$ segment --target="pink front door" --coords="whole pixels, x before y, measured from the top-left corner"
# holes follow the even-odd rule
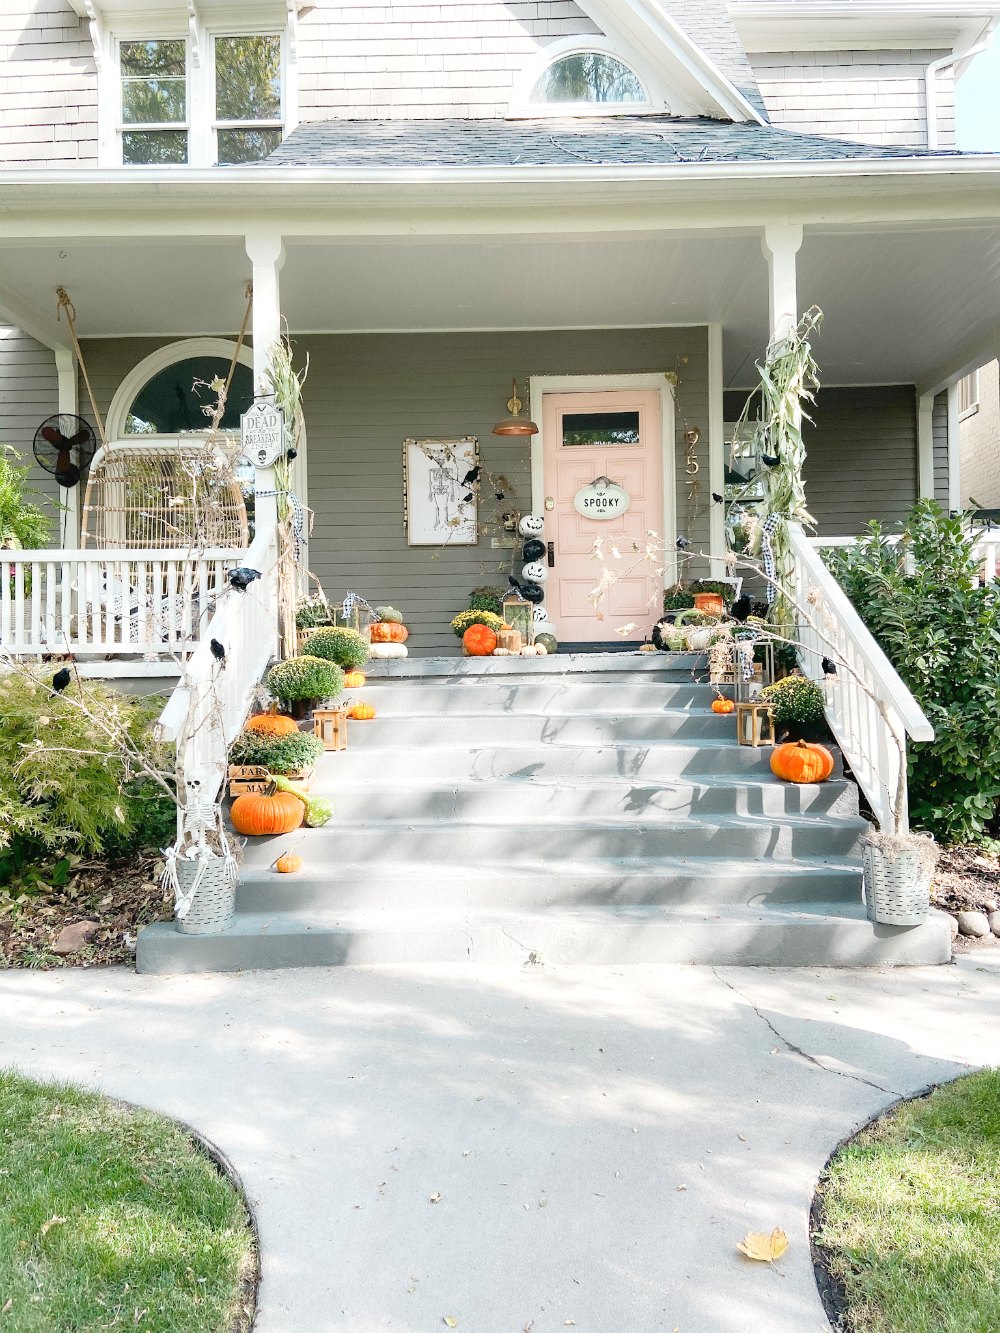
[[[545,541],[553,543],[554,564],[549,570],[545,603],[559,639],[564,643],[642,641],[661,612],[662,576],[657,575],[657,562],[643,562],[630,574],[625,573],[638,557],[629,554],[633,539],[642,550],[650,532],[663,536],[662,430],[660,393],[654,389],[569,393],[544,393],[542,409],[544,447]],[[597,495],[606,487],[605,479],[623,488],[628,497],[628,510],[613,519],[599,519],[578,512],[574,502],[580,491],[598,481]],[[608,559],[608,567],[621,575],[604,600],[602,621],[589,597],[601,577],[601,565],[590,555],[597,536],[620,549],[623,560]],[[627,635],[616,634],[618,628],[633,621],[637,627]]]

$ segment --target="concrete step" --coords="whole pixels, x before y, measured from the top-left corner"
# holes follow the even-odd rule
[[[550,861],[685,856],[724,856],[744,859],[850,855],[869,825],[858,817],[830,815],[821,819],[786,814],[780,820],[762,816],[712,815],[703,818],[665,815],[654,820],[630,815],[600,819],[566,819],[510,823],[500,813],[490,821],[415,819],[366,822],[347,826],[336,823],[309,832],[311,852],[335,865],[338,861],[411,867],[427,861],[450,861],[473,868],[482,859],[502,859],[518,864],[543,859]],[[270,857],[273,839],[247,839],[246,863],[260,864],[259,857]]]
[[[337,782],[328,765],[314,779],[313,790],[333,801],[337,828],[372,820],[457,819],[473,821],[499,819],[520,823],[534,820],[628,816],[645,821],[682,815],[733,814],[779,818],[787,814],[856,815],[858,811],[857,786],[843,779],[817,784],[782,784],[771,775],[709,775],[701,780],[677,777],[653,784],[613,775],[588,777],[491,779],[441,782],[394,781]]]
[[[369,721],[348,722],[349,747],[362,743],[366,752],[386,748],[502,744],[514,745],[557,744],[598,744],[611,745],[677,738],[690,739],[713,738],[736,746],[735,722],[732,717],[719,716],[708,712],[666,709],[659,711],[622,709],[602,713],[595,710],[565,713],[528,711],[479,713],[444,712],[438,715],[381,716]]]
[[[540,858],[521,864],[481,859],[469,867],[447,861],[404,867],[374,863],[333,863],[312,850],[310,836],[288,835],[269,846],[266,862],[244,864],[237,896],[238,912],[401,910],[461,910],[471,913],[493,910],[546,910],[557,906],[650,904],[684,906],[703,904],[751,905],[819,901],[858,904],[862,893],[860,867],[851,859],[798,858],[795,862],[751,862],[716,857],[570,861],[558,862]],[[292,846],[304,859],[303,869],[290,877],[270,868],[283,850]]]
[[[595,654],[558,653],[552,656],[529,658],[463,657],[457,647],[455,657],[408,657],[404,659],[372,659],[364,669],[369,678],[413,679],[422,680],[438,677],[478,677],[521,676],[528,679],[582,675],[597,678],[659,677],[677,680],[691,679],[692,672],[704,672],[708,660],[705,653],[644,653],[638,652]]]
[[[540,680],[475,678],[456,677],[421,681],[369,680],[365,686],[347,692],[349,697],[374,704],[380,717],[400,717],[438,715],[482,716],[487,713],[509,714],[513,712],[614,715],[634,711],[658,713],[667,709],[697,710],[711,716],[710,705],[717,692],[712,686],[695,682],[662,681],[656,678],[612,678],[606,683],[595,682],[591,675]]]
[[[166,921],[145,927],[138,936],[137,969],[150,974],[353,964],[542,963],[562,965],[613,965],[657,963],[836,966],[920,965],[944,963],[950,958],[951,942],[947,917],[934,911],[922,926],[910,928],[878,927],[867,921],[862,906],[816,903],[760,907],[666,908],[658,906],[592,906],[543,911],[475,914],[451,911],[427,911],[246,913],[238,916],[233,929],[216,935],[182,936]]]
[[[737,779],[750,775],[770,779],[770,749],[738,746],[733,739],[700,738],[660,739],[612,744],[573,743],[561,737],[529,745],[512,743],[509,736],[498,742],[484,743],[478,736],[466,744],[429,744],[413,748],[398,744],[370,748],[364,737],[356,743],[357,729],[378,723],[351,723],[349,749],[322,756],[317,766],[316,788],[333,797],[346,784],[384,779],[387,774],[399,782],[441,782],[515,777],[557,779],[612,777],[634,778],[651,784],[706,775],[728,775]]]

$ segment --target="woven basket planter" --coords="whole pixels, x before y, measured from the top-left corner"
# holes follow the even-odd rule
[[[176,928],[182,934],[210,934],[224,932],[234,924],[236,887],[234,876],[227,872],[225,858],[213,855],[202,861],[178,858],[176,864],[177,879],[183,896],[188,893],[200,871],[202,872],[189,909],[185,916],[176,920]]]
[[[898,926],[912,926],[921,924],[928,914],[933,866],[922,853],[904,848],[887,849],[869,843],[863,846],[864,890],[867,915],[874,923]]]

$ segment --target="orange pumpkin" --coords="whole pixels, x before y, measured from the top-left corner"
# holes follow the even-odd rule
[[[733,713],[735,709],[735,705],[733,701],[720,695],[712,701],[711,708],[713,713],[725,715]]]
[[[249,836],[271,836],[293,831],[301,826],[305,811],[304,805],[297,797],[286,792],[243,794],[232,803],[230,818],[234,828],[238,833]]]
[[[260,734],[272,736],[289,735],[298,732],[298,725],[292,718],[284,714],[272,713],[262,713],[248,719],[245,725],[245,730]]]
[[[345,673],[344,680],[344,687],[347,689],[355,689],[363,687],[366,683],[366,677],[360,670],[352,670]]]
[[[797,783],[819,783],[830,777],[834,767],[833,754],[824,746],[799,740],[777,746],[772,753],[770,764],[773,773],[782,780]]]
[[[288,853],[278,858],[275,864],[275,869],[280,873],[293,873],[299,870],[302,865],[302,858],[296,854]]]
[[[373,719],[376,715],[376,710],[371,704],[363,703],[357,703],[352,706],[349,712],[349,717],[358,720],[368,720]]]
[[[486,625],[474,624],[467,629],[463,636],[463,646],[467,654],[473,656],[481,656],[492,655],[497,646],[498,642],[496,633]]]
[[[404,643],[408,637],[408,629],[400,623],[381,621],[372,624],[370,628],[370,638],[373,643]]]

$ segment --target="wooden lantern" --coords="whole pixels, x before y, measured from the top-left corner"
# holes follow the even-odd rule
[[[322,741],[325,751],[339,751],[347,748],[347,711],[344,707],[330,709],[314,709],[313,714],[313,734]]]
[[[532,603],[511,593],[503,599],[502,611],[505,624],[518,631],[521,637],[521,646],[533,643],[534,637],[534,608]]]
[[[737,739],[739,744],[756,748],[762,745],[775,745],[774,715],[771,706],[765,702],[752,701],[750,702],[737,702],[736,707]]]

